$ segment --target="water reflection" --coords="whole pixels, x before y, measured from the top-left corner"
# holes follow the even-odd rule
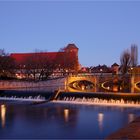
[[[98,123],[100,131],[104,130],[103,129],[104,114],[102,113],[98,113]]]
[[[129,114],[128,115],[128,121],[131,122],[135,119],[135,115],[131,113]]]
[[[68,122],[69,116],[69,110],[68,109],[64,109],[64,118],[65,122]]]
[[[3,129],[5,126],[6,114],[6,107],[3,103],[1,106],[1,123]]]
[[[9,103],[4,105],[3,102],[0,106],[1,124],[0,134],[0,138],[19,139],[23,138],[26,139],[35,139],[33,138],[40,139],[77,139],[102,139],[106,137],[106,136],[122,127],[135,118],[140,111],[140,109],[128,108],[120,109],[122,108],[114,107],[92,106],[78,105],[70,104],[72,105],[67,104],[49,103],[37,105],[22,105]]]

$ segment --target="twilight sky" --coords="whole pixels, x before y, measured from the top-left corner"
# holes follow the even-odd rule
[[[50,52],[53,51],[57,51],[61,48],[66,46],[69,43],[75,43],[79,50],[79,59],[80,63],[84,66],[95,66],[99,64],[105,64],[109,66],[115,62],[120,63],[120,55],[125,49],[130,48],[131,44],[136,44],[140,47],[140,1],[128,0],[118,1],[120,0],[113,1],[101,0],[103,1],[87,0],[23,0],[0,0],[0,48],[10,53],[19,52],[33,52],[36,50],[41,50]],[[139,63],[140,61],[140,54],[139,56]]]

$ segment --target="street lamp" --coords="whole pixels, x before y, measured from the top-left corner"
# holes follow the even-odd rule
[[[103,70],[101,68],[100,70],[100,78],[102,75]]]
[[[99,82],[100,80],[99,85],[100,85],[99,89],[101,90],[101,86],[102,80],[101,82],[102,75],[102,71],[104,70],[100,69],[100,78]]]
[[[134,93],[134,80],[133,71],[133,67],[130,68],[131,72],[130,70],[131,74],[131,93]]]
[[[131,72],[131,76],[132,75],[133,69],[133,67],[130,68]]]

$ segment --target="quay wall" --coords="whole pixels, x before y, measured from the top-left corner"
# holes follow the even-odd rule
[[[65,78],[58,78],[60,79],[56,79],[44,81],[30,82],[32,81],[28,82],[30,81],[22,81],[6,80],[0,80],[0,90],[9,89],[32,89],[34,88],[41,89],[49,91],[54,91],[60,89],[64,90],[65,86],[64,83],[65,85]]]

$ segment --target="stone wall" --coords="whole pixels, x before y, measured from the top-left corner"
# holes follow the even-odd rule
[[[49,91],[54,91],[58,89],[60,89],[64,90],[65,86],[64,83],[65,85],[65,78],[60,78],[58,79],[51,80],[45,81],[34,82],[22,81],[7,81],[3,80],[5,81],[1,80],[0,83],[0,87],[1,91],[3,89],[31,89],[35,88],[42,89]]]

